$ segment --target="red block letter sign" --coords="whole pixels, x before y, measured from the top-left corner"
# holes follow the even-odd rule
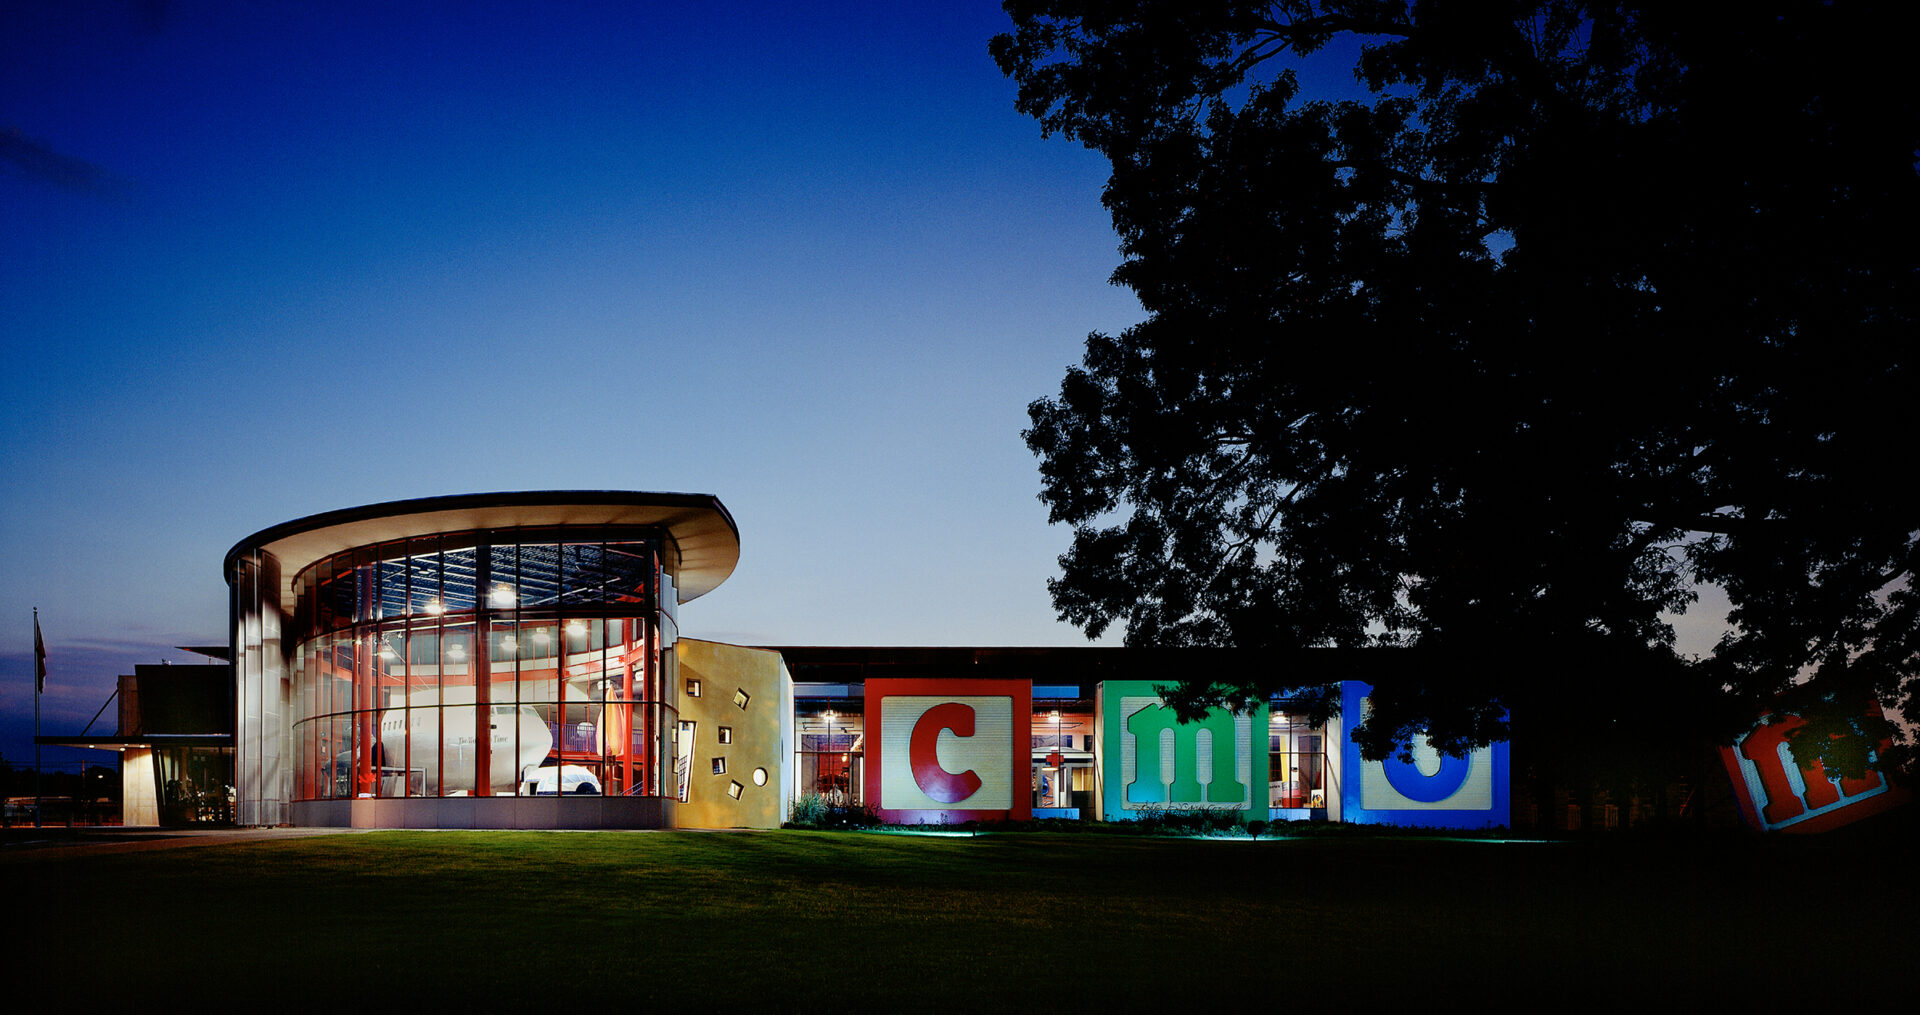
[[[957,803],[971,797],[982,786],[982,780],[972,769],[956,774],[942,769],[937,756],[938,737],[943,730],[951,729],[959,737],[972,737],[975,732],[975,711],[971,706],[954,701],[929,708],[914,725],[910,741],[910,764],[915,782],[929,798],[944,803]]]
[[[1740,745],[1740,753],[1757,768],[1768,798],[1761,813],[1767,825],[1779,825],[1799,816],[1805,809],[1818,809],[1838,802],[1841,796],[1857,796],[1882,785],[1879,773],[1870,771],[1861,779],[1841,779],[1837,792],[1834,782],[1818,760],[1800,771],[1806,791],[1804,801],[1793,793],[1780,749],[1787,741],[1787,734],[1805,724],[1805,720],[1797,716],[1784,716],[1771,723],[1764,723],[1754,729]]]

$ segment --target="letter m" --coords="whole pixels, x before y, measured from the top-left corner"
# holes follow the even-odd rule
[[[1125,799],[1131,803],[1202,803],[1202,787],[1198,779],[1198,734],[1205,729],[1210,735],[1212,746],[1212,771],[1204,802],[1238,804],[1246,799],[1246,787],[1235,778],[1235,716],[1223,710],[1215,710],[1199,723],[1179,724],[1173,709],[1160,703],[1142,708],[1126,717],[1126,731],[1135,738],[1135,763],[1132,781],[1125,787]],[[1163,731],[1172,731],[1173,779],[1170,785],[1161,783]]]

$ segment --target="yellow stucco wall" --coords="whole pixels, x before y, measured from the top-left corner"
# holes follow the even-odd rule
[[[793,695],[791,678],[779,653],[681,637],[677,643],[680,720],[696,723],[688,799],[677,808],[674,824],[681,827],[777,827],[786,817],[792,746],[785,741]],[[714,773],[714,759],[724,759],[726,772]],[[699,681],[700,695],[696,697],[689,692],[692,681]],[[735,702],[738,691],[747,695],[745,708]],[[755,770],[764,771],[764,785],[756,784]],[[730,733],[730,743],[721,743],[722,728]],[[735,783],[740,787],[737,799],[729,793]]]

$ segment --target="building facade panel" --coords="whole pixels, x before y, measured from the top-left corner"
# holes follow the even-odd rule
[[[881,819],[904,824],[1030,819],[1033,800],[1029,786],[1032,719],[1032,682],[1016,680],[954,680],[878,679],[865,682],[865,728],[872,742],[868,749],[864,790],[867,803]]]
[[[676,820],[681,827],[776,827],[787,818],[791,804],[793,748],[789,736],[793,686],[779,653],[693,639],[679,639],[677,649],[682,694],[678,734],[686,760]]]
[[[1106,681],[1099,686],[1096,737],[1102,751],[1100,815],[1108,821],[1130,820],[1172,812],[1205,811],[1232,814],[1243,820],[1264,819],[1269,811],[1267,709],[1264,704],[1245,714],[1216,709],[1197,723],[1182,723],[1155,691],[1153,681]]]
[[[1354,823],[1473,829],[1501,827],[1509,823],[1509,745],[1503,741],[1470,752],[1465,758],[1438,754],[1422,736],[1409,745],[1410,760],[1369,761],[1361,757],[1358,744],[1346,739],[1340,744],[1348,777],[1342,802],[1343,820]],[[1351,680],[1342,686],[1342,712],[1353,724],[1366,718],[1371,685]]]

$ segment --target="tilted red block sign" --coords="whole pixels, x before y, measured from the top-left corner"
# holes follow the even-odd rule
[[[1803,768],[1794,762],[1786,743],[1789,733],[1806,725],[1800,716],[1777,713],[1769,716],[1730,746],[1721,749],[1744,819],[1761,831],[1820,832],[1885,811],[1909,801],[1909,794],[1888,782],[1883,774],[1870,770],[1860,779],[1832,778],[1818,760]],[[1880,708],[1873,704],[1867,713],[1877,716]],[[1879,750],[1884,752],[1892,743],[1883,740]]]

